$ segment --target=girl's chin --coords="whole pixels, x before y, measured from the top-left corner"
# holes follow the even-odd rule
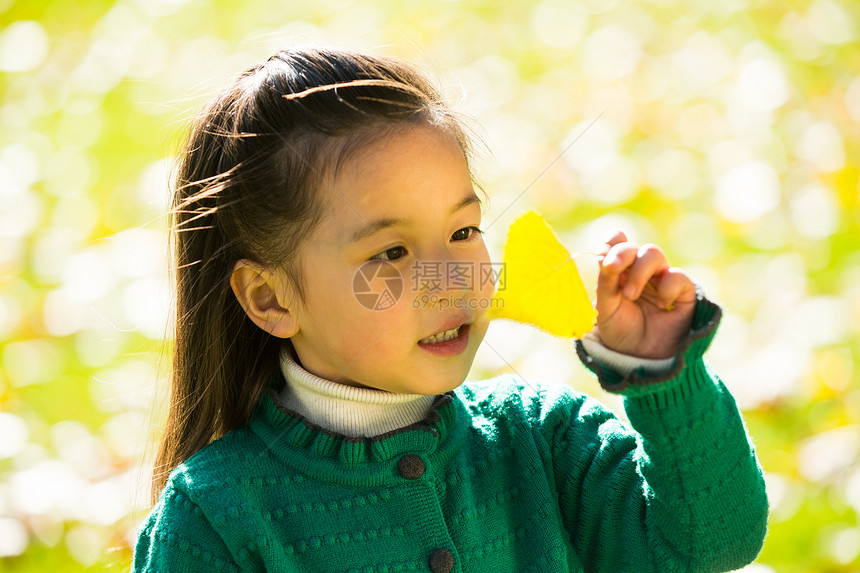
[[[426,395],[437,395],[452,391],[462,385],[466,378],[467,372],[464,375],[453,378],[443,379],[438,380],[426,385],[421,389],[420,393]]]
[[[417,395],[434,396],[454,390],[464,382],[465,378],[458,380],[420,380],[413,384],[402,384],[395,387],[391,386],[381,387],[377,387],[366,385],[350,384],[359,387],[372,389],[397,394],[410,394]]]

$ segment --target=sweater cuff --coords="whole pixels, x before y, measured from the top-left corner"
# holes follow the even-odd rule
[[[722,314],[721,307],[705,297],[701,289],[697,287],[697,303],[694,311],[691,329],[682,341],[676,354],[665,362],[667,367],[663,370],[650,369],[647,364],[640,364],[629,371],[624,371],[611,367],[615,364],[602,361],[597,355],[592,355],[581,340],[576,340],[576,351],[583,364],[596,375],[602,387],[608,392],[632,396],[654,393],[661,390],[666,382],[676,379],[680,382],[690,377],[698,379],[704,366],[702,358],[716,333]],[[689,372],[688,366],[693,366],[697,373]]]
[[[607,348],[596,334],[590,332],[585,334],[581,340],[583,346],[588,355],[600,364],[625,376],[640,368],[649,373],[656,374],[668,371],[673,366],[674,358],[660,359],[646,359],[621,353]]]

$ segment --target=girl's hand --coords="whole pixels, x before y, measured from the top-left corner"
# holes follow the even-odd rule
[[[642,246],[629,242],[623,232],[617,231],[603,248],[597,285],[597,333],[606,347],[621,353],[643,358],[658,359],[673,357],[691,327],[692,316],[696,301],[695,285],[681,269],[669,267],[665,255],[659,247],[647,244]]]

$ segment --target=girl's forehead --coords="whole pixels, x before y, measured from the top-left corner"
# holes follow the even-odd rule
[[[422,123],[379,127],[344,143],[338,153],[339,157],[334,175],[336,179],[345,170],[362,170],[366,165],[373,172],[378,171],[379,164],[395,167],[391,162],[390,158],[413,156],[413,161],[417,160],[432,161],[438,158],[439,151],[465,156],[464,150],[458,139],[445,127]]]
[[[403,197],[412,191],[421,191],[428,187],[444,183],[471,180],[463,150],[455,138],[443,129],[421,125],[386,132],[380,136],[365,141],[359,146],[349,152],[327,179],[324,190],[330,203],[336,206],[349,196],[351,204],[371,203],[383,197],[389,203]]]

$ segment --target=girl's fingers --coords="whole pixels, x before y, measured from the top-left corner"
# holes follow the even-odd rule
[[[661,308],[668,309],[672,308],[676,302],[689,302],[695,299],[695,287],[691,279],[679,268],[673,267],[667,270],[658,280],[651,283],[656,282],[656,294],[658,303]]]
[[[598,301],[603,300],[608,302],[620,296],[632,301],[638,300],[647,287],[651,299],[662,308],[671,308],[677,300],[694,292],[693,282],[678,268],[670,268],[663,252],[657,245],[649,244],[640,246],[629,241],[623,232],[617,231],[610,238],[604,247],[597,287]]]
[[[662,275],[667,271],[669,267],[664,254],[660,248],[653,244],[649,244],[638,247],[630,243],[615,247],[620,251],[618,257],[614,258],[613,262],[618,261],[613,266],[616,270],[623,265],[622,269],[625,273],[624,284],[620,286],[623,290],[621,294],[628,300],[637,300],[641,295],[649,281]],[[612,250],[606,258],[610,260]]]
[[[620,230],[614,230],[609,238],[607,239],[606,244],[611,247],[616,245],[620,243],[628,242],[628,238],[624,232]]]
[[[625,271],[628,267],[634,263],[638,252],[638,246],[633,243],[627,242],[621,242],[610,246],[602,262],[602,266],[606,271],[617,274]]]
[[[622,242],[610,247],[602,261],[597,283],[597,294],[598,302],[602,300],[608,300],[619,295],[619,291],[623,286],[624,277],[623,272],[635,261],[637,250],[636,246],[630,243]]]

